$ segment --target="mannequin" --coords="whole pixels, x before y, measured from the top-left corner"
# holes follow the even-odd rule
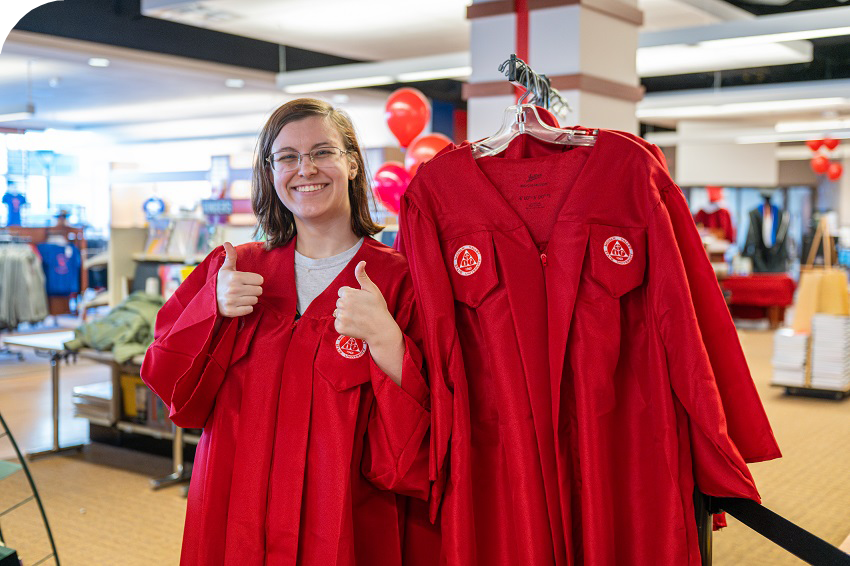
[[[22,195],[16,185],[10,182],[7,190],[2,199],[3,204],[7,206],[8,211],[7,222],[7,226],[21,226],[21,209],[26,205],[27,201],[24,195]]]
[[[723,191],[722,187],[716,186],[706,186],[709,198],[709,204],[705,206],[697,212],[694,219],[697,225],[704,227],[718,233],[718,238],[734,243],[736,238],[736,233],[729,210],[723,206]]]
[[[777,206],[771,203],[771,191],[761,191],[763,202],[749,212],[750,223],[743,255],[752,259],[754,272],[761,273],[780,273],[787,271],[788,251],[788,231],[790,216],[787,211],[780,211]]]

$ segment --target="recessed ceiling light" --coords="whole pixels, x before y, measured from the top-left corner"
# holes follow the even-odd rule
[[[349,102],[350,101],[350,97],[348,95],[344,94],[336,94],[332,96],[332,102],[335,104],[345,104]]]
[[[91,58],[88,60],[88,64],[93,67],[108,67],[110,64],[110,60],[105,58]]]
[[[244,80],[236,78],[229,78],[225,80],[225,85],[230,88],[243,88],[245,84]]]

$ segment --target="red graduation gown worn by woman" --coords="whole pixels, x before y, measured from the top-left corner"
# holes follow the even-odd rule
[[[204,429],[194,462],[181,559],[181,565],[401,565],[406,497],[428,498],[428,441],[430,395],[424,378],[416,308],[405,260],[400,254],[367,237],[359,251],[336,279],[296,321],[294,243],[266,252],[260,242],[238,246],[237,270],[256,272],[264,277],[263,292],[251,315],[224,319],[217,333],[216,277],[225,255],[219,247],[198,266],[161,310],[156,321],[156,340],[147,352],[141,377],[170,408],[171,419],[179,426]],[[358,287],[353,266],[365,259],[370,276],[382,292],[389,309],[405,335],[402,386],[397,385],[372,362],[368,345],[335,332],[333,314],[339,286]]]
[[[780,456],[725,308],[711,314],[703,307],[723,302],[699,240],[680,192],[657,157],[620,133],[601,131],[594,147],[566,148],[529,144],[533,152],[520,159],[486,158],[475,161],[467,145],[447,152],[421,167],[402,200],[400,249],[407,255],[424,320],[432,399],[433,475],[445,489],[440,510],[444,556],[449,565],[586,564],[595,566],[700,564],[692,502],[694,484],[707,495],[760,498],[745,463]],[[719,345],[736,344],[719,353],[730,359],[711,361]],[[432,514],[440,500],[432,498]]]

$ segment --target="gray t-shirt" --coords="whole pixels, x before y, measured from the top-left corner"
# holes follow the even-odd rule
[[[295,251],[295,276],[297,295],[297,312],[303,314],[309,306],[311,302],[325,290],[355,255],[365,240],[361,238],[352,248],[340,254],[325,258],[315,259],[309,258]]]

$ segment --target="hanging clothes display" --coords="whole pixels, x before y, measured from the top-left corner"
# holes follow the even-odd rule
[[[34,323],[44,320],[48,315],[45,277],[40,258],[31,245],[22,243],[1,243],[0,248],[0,329],[15,328],[22,322]]]
[[[750,223],[744,248],[743,255],[752,259],[754,273],[783,273],[788,270],[789,250],[788,233],[790,221],[790,214],[786,211],[780,211],[776,206],[771,204],[768,196],[764,203],[749,211],[749,217]]]
[[[3,195],[2,200],[3,204],[7,206],[7,226],[20,226],[22,222],[21,210],[27,202],[26,197],[22,194],[16,191],[8,191]]]
[[[226,255],[219,246],[190,275],[161,309],[156,321],[155,340],[145,357],[140,376],[170,408],[170,417],[177,426],[204,429],[194,463],[181,561],[185,565],[265,564],[274,565],[401,565],[407,498],[395,494],[428,498],[429,394],[423,371],[418,320],[406,263],[399,254],[368,237],[359,250],[330,286],[312,301],[300,318],[296,318],[295,241],[267,252],[260,242],[238,246],[239,270],[259,273],[264,279],[262,296],[250,315],[224,319],[217,332],[216,277]],[[336,333],[333,314],[340,286],[358,287],[353,266],[365,260],[393,315],[406,336],[401,386],[397,386],[372,360],[365,342]]]
[[[709,229],[715,229],[719,231],[721,239],[731,242],[735,242],[736,233],[730,212],[726,209],[715,203],[710,203],[698,211],[694,217],[695,223]]]
[[[501,154],[474,159],[471,145],[450,148],[420,168],[402,200],[399,248],[407,255],[425,327],[432,405],[432,517],[440,521],[444,562],[459,565],[669,565],[700,564],[692,499],[695,486],[708,495],[760,499],[746,464],[780,456],[714,275],[682,193],[669,176],[658,148],[628,134],[600,129],[593,147],[560,146],[521,136]]]
[[[47,294],[51,296],[65,296],[81,292],[81,278],[82,260],[80,250],[75,246],[70,244],[42,243],[37,246],[42,259],[46,282]]]

